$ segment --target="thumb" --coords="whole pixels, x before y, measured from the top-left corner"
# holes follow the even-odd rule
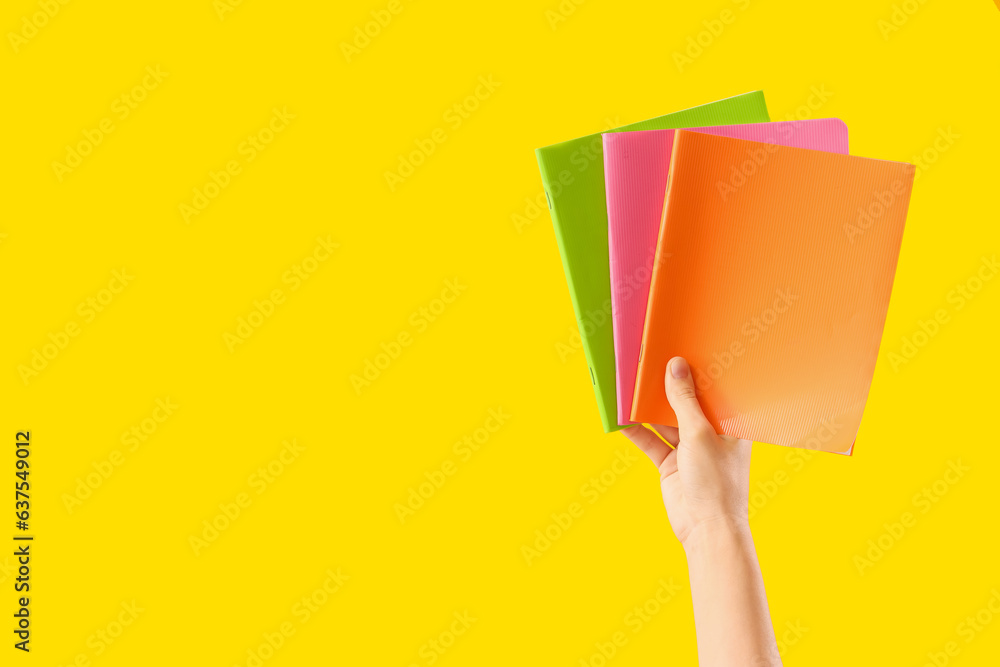
[[[683,357],[675,357],[668,361],[665,380],[667,398],[677,417],[680,434],[691,437],[701,433],[708,433],[715,434],[714,429],[708,421],[703,412],[698,401],[694,382],[689,364]]]

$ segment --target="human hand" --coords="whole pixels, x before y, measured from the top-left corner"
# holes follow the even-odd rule
[[[677,449],[672,449],[651,431],[639,424],[621,431],[648,456],[660,472],[661,490],[671,527],[679,541],[687,548],[690,537],[704,527],[719,527],[725,530],[749,531],[748,516],[749,475],[752,442],[717,434],[705,416],[698,401],[690,367],[683,357],[675,357],[668,362],[665,380],[667,398],[677,417],[679,428],[652,424],[654,429]]]
[[[705,416],[698,401],[690,367],[684,358],[676,357],[668,362],[665,380],[667,398],[677,417],[678,428],[653,424],[654,429],[677,448],[673,449],[641,424],[621,431],[646,453],[660,471],[662,495],[672,529],[684,547],[688,562],[700,665],[716,667],[748,664],[780,667],[781,662],[770,617],[763,580],[749,528],[748,503],[751,442],[717,434]]]

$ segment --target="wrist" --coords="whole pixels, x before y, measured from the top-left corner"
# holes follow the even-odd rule
[[[688,559],[699,558],[706,553],[715,552],[719,549],[731,550],[735,548],[754,548],[748,520],[744,518],[727,515],[722,515],[702,521],[695,525],[682,543],[684,549]]]

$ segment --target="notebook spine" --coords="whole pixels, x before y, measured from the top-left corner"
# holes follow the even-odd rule
[[[576,282],[574,278],[574,263],[566,251],[564,240],[565,231],[560,220],[558,199],[552,195],[558,174],[550,174],[546,163],[544,149],[536,149],[536,156],[554,230],[577,324],[581,341],[588,367],[589,377],[594,388],[603,427],[606,433],[620,428],[604,410],[601,391],[602,387],[597,382],[598,375],[594,368],[590,341],[585,329],[581,324],[584,318],[577,296]]]

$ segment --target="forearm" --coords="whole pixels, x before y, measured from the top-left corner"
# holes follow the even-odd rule
[[[741,522],[721,520],[696,527],[683,544],[687,555],[695,618],[700,667],[731,667],[735,666],[770,667],[781,664],[771,623],[763,581],[749,526]]]

